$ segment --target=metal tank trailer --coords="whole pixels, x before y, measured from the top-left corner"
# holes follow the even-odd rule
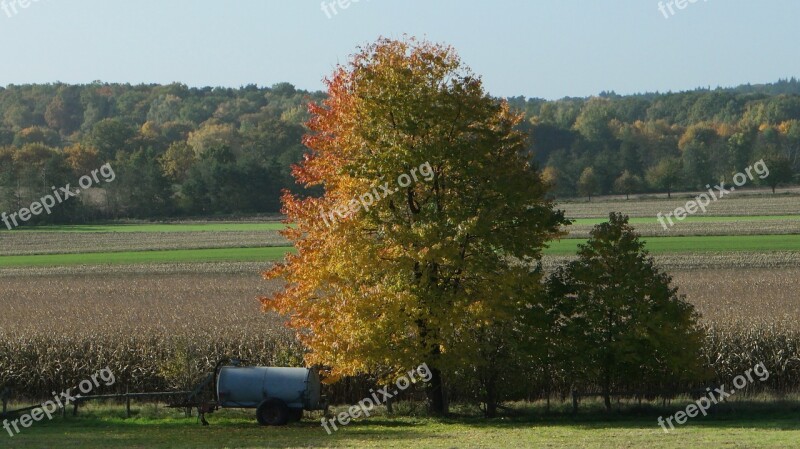
[[[327,410],[328,405],[321,393],[321,380],[317,370],[305,368],[271,367],[243,366],[243,361],[233,359],[220,361],[215,368],[214,373],[210,375],[191,393],[187,396],[185,402],[171,406],[178,408],[197,408],[203,425],[208,425],[204,415],[222,408],[247,408],[256,410],[256,418],[261,425],[279,426],[301,419],[304,411]],[[207,390],[211,390],[212,399],[208,400]]]
[[[328,406],[322,401],[320,377],[315,370],[304,368],[223,366],[219,371],[216,386],[218,406],[222,408],[255,408],[258,422],[263,425],[283,425],[290,421],[298,421],[302,418],[304,410],[324,410]]]

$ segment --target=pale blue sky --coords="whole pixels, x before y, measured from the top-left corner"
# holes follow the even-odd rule
[[[238,86],[252,83],[268,86],[285,80],[305,89],[322,89],[321,79],[339,62],[346,62],[358,45],[373,41],[379,36],[400,37],[404,33],[454,45],[468,65],[481,76],[492,95],[554,98],[593,95],[607,89],[622,93],[676,90],[768,82],[800,74],[800,61],[796,47],[800,39],[800,0],[698,0],[666,19],[655,0],[362,0],[328,18],[319,0],[31,0],[31,4],[10,17],[0,8],[0,85],[51,82],[87,83],[93,81],[151,83],[183,82],[191,86]]]

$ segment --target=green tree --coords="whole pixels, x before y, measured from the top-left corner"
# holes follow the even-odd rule
[[[609,128],[609,122],[613,118],[610,100],[602,98],[592,98],[585,104],[577,118],[574,125],[574,129],[590,142],[604,144],[610,143],[613,138],[613,136]]]
[[[669,199],[671,195],[674,188],[680,180],[681,168],[681,163],[680,159],[674,158],[665,158],[653,167],[648,170],[646,174],[646,179],[652,188],[666,190]]]
[[[629,199],[629,195],[642,187],[642,181],[640,177],[632,174],[626,169],[614,182],[614,188],[617,193],[622,193],[626,195],[626,199]]]
[[[588,196],[590,202],[591,201],[592,195],[597,192],[598,188],[598,180],[592,167],[587,167],[582,172],[578,181],[578,189],[580,194],[584,196]]]
[[[695,378],[700,371],[700,352],[703,336],[697,323],[699,317],[692,305],[671,286],[671,277],[659,270],[624,215],[612,212],[608,221],[595,227],[588,242],[579,246],[578,259],[557,269],[547,281],[548,294],[560,310],[565,323],[561,331],[562,349],[580,370],[572,375],[585,386],[596,384],[600,386],[607,409],[611,407],[610,395],[614,389],[645,387],[676,388]]]
[[[170,214],[173,210],[173,202],[171,186],[163,173],[154,150],[149,148],[137,150],[131,153],[118,152],[116,160],[112,164],[117,178],[113,182],[96,186],[103,187],[106,191],[114,213],[118,215],[138,217],[157,217]]]
[[[28,144],[37,143],[52,147],[57,147],[60,143],[60,138],[57,132],[47,128],[36,126],[34,127],[26,128],[19,131],[16,135],[13,142],[14,146],[21,147]]]
[[[137,133],[136,129],[120,120],[115,118],[110,118],[101,120],[94,125],[86,140],[87,145],[98,150],[99,155],[102,160],[115,160],[118,151],[127,152],[131,152],[133,140]]]
[[[241,144],[241,138],[238,131],[234,126],[227,124],[213,124],[209,123],[196,131],[190,133],[187,142],[194,150],[197,156],[200,157],[210,150],[214,150],[225,147],[237,153]]]
[[[712,155],[708,147],[703,144],[693,142],[687,145],[684,150],[682,156],[684,175],[687,184],[693,188],[698,188],[702,189],[706,184],[713,184],[714,180],[714,174],[712,168]]]
[[[792,168],[792,164],[787,156],[776,154],[770,154],[762,158],[769,172],[769,175],[758,181],[763,185],[767,185],[772,189],[772,193],[774,194],[777,186],[792,183],[794,176]]]

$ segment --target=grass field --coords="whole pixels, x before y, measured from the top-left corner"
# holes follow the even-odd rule
[[[293,250],[291,247],[265,247],[261,248],[237,248],[155,251],[115,252],[104,252],[45,255],[28,255],[0,257],[0,267],[51,266],[64,266],[84,264],[116,264],[206,262],[235,261],[245,262],[250,261],[274,261],[282,259],[286,253]]]
[[[265,222],[261,223],[247,222],[224,222],[220,223],[193,223],[189,224],[173,223],[147,224],[117,224],[95,225],[73,225],[26,227],[20,228],[12,232],[47,232],[70,233],[97,233],[112,232],[116,233],[189,232],[274,231],[285,229],[287,225],[277,222]],[[800,215],[748,215],[729,216],[695,215],[686,217],[682,223],[696,222],[713,223],[791,220],[800,221]],[[607,216],[589,218],[574,218],[574,225],[594,225],[607,221]],[[630,217],[630,223],[634,225],[650,223],[659,223],[655,215],[649,217],[635,216]],[[576,206],[571,206],[568,212],[568,217],[579,217],[586,213]]]
[[[232,354],[264,364],[292,364],[300,350],[280,317],[260,313],[257,297],[275,292],[282,283],[262,280],[258,274],[293,248],[277,232],[286,225],[275,222],[237,221],[40,227],[0,233],[0,281],[3,287],[3,308],[0,317],[0,376],[24,383],[29,366],[42,382],[49,372],[81,373],[85,366],[107,363],[130,370],[127,380],[135,392],[172,387],[161,379],[164,365],[183,360],[185,349],[202,359],[200,370],[223,354]],[[178,447],[369,447],[407,448],[503,447],[590,448],[758,447],[773,448],[800,447],[800,403],[774,401],[748,406],[733,405],[713,417],[697,419],[667,436],[654,422],[659,413],[676,412],[631,409],[621,414],[589,411],[574,417],[564,414],[544,416],[540,412],[485,421],[472,414],[437,420],[419,415],[390,417],[380,416],[355,423],[330,436],[312,419],[283,429],[258,427],[250,412],[229,411],[211,416],[212,426],[205,428],[175,412],[166,413],[152,405],[136,405],[134,418],[125,420],[121,407],[82,411],[79,417],[39,424],[10,439],[0,434],[0,447],[23,448],[72,447]],[[730,197],[708,214],[692,216],[665,232],[654,216],[685,203],[686,199],[575,202],[560,204],[575,221],[568,238],[553,242],[545,251],[545,270],[569,259],[591,229],[615,209],[627,212],[660,266],[673,275],[674,282],[703,315],[703,323],[719,330],[708,346],[708,358],[719,353],[733,354],[727,360],[748,362],[755,357],[791,371],[800,358],[800,301],[795,290],[800,274],[800,195],[768,195],[761,197]]]
[[[762,411],[757,405],[750,413],[727,410],[713,417],[697,418],[667,435],[656,423],[658,414],[669,415],[679,408],[641,413],[605,414],[590,412],[573,417],[565,414],[546,416],[540,414],[491,420],[472,418],[438,419],[404,416],[391,417],[379,416],[352,423],[329,436],[317,420],[307,419],[302,422],[281,428],[267,428],[256,426],[250,412],[226,411],[210,416],[211,426],[202,428],[194,419],[183,418],[174,413],[168,416],[147,406],[150,411],[137,418],[124,419],[119,408],[115,412],[105,409],[47,423],[39,423],[12,439],[0,435],[9,448],[25,449],[51,447],[78,448],[201,448],[224,447],[247,448],[442,448],[582,448],[586,449],[607,448],[785,448],[798,447],[800,428],[794,405],[787,405],[776,411]]]
[[[68,266],[73,265],[168,263],[237,261],[241,262],[256,261],[274,261],[282,259],[287,252],[291,251],[292,247],[271,246],[251,248],[183,249],[162,251],[134,251],[100,252],[34,255],[17,255],[0,257],[0,267]],[[751,236],[697,236],[649,237],[644,239],[649,250],[654,254],[697,252],[758,252],[781,251],[800,251],[800,235],[753,235]],[[567,239],[549,242],[549,247],[544,250],[545,255],[570,255],[575,253],[579,244],[585,242],[585,239]]]
[[[21,228],[12,232],[47,232],[70,233],[99,233],[103,232],[122,233],[153,233],[176,232],[225,232],[236,231],[240,232],[251,231],[275,231],[285,229],[287,225],[277,222],[267,222],[257,223],[224,222],[220,223],[193,223],[189,224],[173,223],[149,224],[117,224],[95,225],[72,225],[28,227]]]

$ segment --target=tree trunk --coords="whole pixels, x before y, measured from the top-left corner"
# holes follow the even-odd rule
[[[434,414],[439,415],[444,415],[448,413],[445,395],[444,383],[441,371],[436,368],[431,368],[431,378],[426,391],[428,399],[430,411]]]
[[[493,418],[497,416],[497,398],[495,380],[489,380],[485,383],[486,393],[486,405],[485,416],[488,418]]]
[[[603,386],[603,392],[604,403],[607,411],[610,412],[612,406],[610,397],[611,381],[611,375],[607,366],[604,373]],[[609,362],[607,359],[607,365]]]

